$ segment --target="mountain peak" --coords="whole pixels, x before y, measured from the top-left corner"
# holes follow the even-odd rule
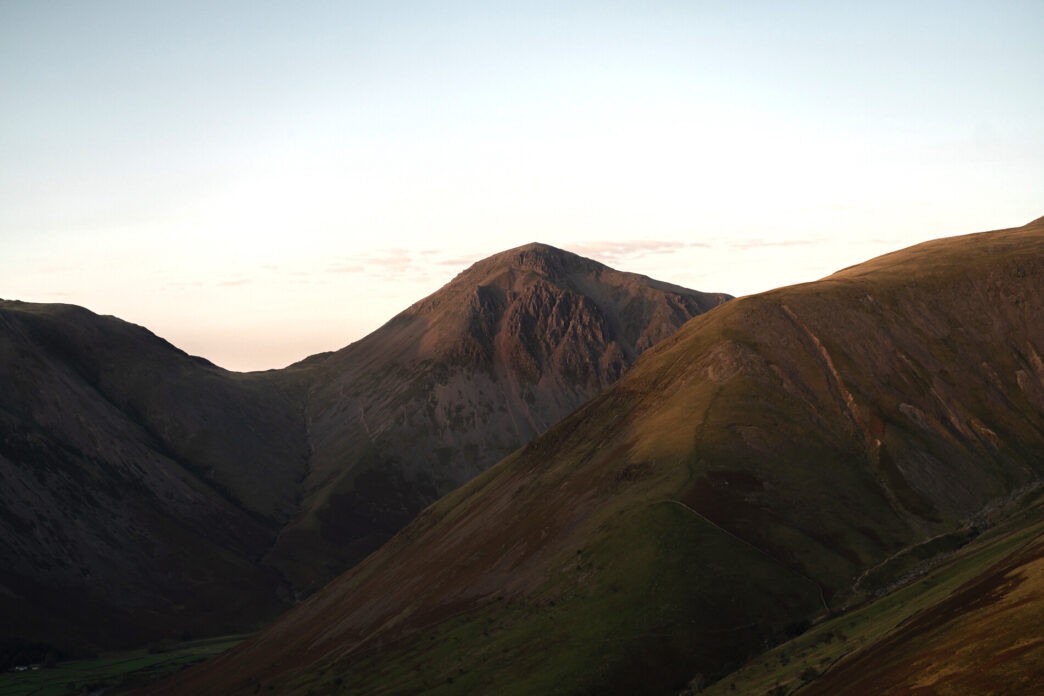
[[[510,270],[530,271],[556,278],[564,274],[580,272],[590,272],[605,268],[602,264],[571,252],[541,242],[533,242],[500,252],[475,263],[461,275],[468,274],[475,271],[486,272],[498,272]]]
[[[295,526],[271,556],[299,586],[308,587],[328,578],[331,566],[346,567],[365,556],[438,496],[452,490],[541,433],[617,379],[645,349],[673,334],[685,321],[730,299],[726,295],[701,293],[621,271],[546,244],[531,243],[495,254],[473,264],[441,289],[415,303],[372,334],[328,357],[318,368],[323,374],[310,395],[311,470],[309,487],[328,491],[316,499],[313,515]],[[307,567],[296,559],[303,538],[314,540],[322,566]],[[397,502],[395,511],[385,505],[391,494]]]
[[[501,253],[520,252],[532,252],[552,254],[570,253],[546,243],[534,241],[511,249],[506,250]]]

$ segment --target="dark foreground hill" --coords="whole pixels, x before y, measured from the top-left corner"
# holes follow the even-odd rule
[[[141,327],[66,305],[43,305],[0,301],[0,552],[0,638],[50,644],[71,652],[93,647],[133,645],[162,636],[207,633],[250,626],[288,606],[282,580],[258,562],[274,541],[279,522],[294,509],[294,488],[307,466],[301,409],[292,391],[263,376],[232,374],[178,350]]]
[[[1044,463],[1044,220],[1025,227],[941,240],[896,252],[815,282],[739,299],[695,319],[649,352],[613,387],[486,473],[438,502],[374,554],[242,646],[171,681],[157,693],[620,693],[667,693],[694,682],[711,682],[808,625],[895,583],[913,560],[960,541],[1019,491],[1040,483]]]
[[[66,651],[133,645],[154,639],[249,629],[288,606],[294,596],[337,574],[390,537],[426,505],[523,444],[617,378],[642,350],[672,333],[691,316],[727,300],[617,271],[551,247],[532,244],[479,262],[437,293],[411,307],[373,334],[341,351],[314,357],[284,370],[235,374],[182,352],[141,327],[72,306],[0,302],[0,643],[46,643]]]

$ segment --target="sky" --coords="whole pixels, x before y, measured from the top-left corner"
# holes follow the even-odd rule
[[[233,370],[273,369],[359,339],[481,258],[532,241],[545,242],[632,271],[700,290],[744,295],[819,277],[874,256],[932,238],[1021,225],[1044,213],[1044,2],[760,2],[451,2],[150,2],[0,0],[0,298],[76,304],[143,325],[185,350]]]

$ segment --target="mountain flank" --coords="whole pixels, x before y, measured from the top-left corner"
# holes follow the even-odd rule
[[[0,472],[0,620],[4,639],[53,644],[67,652],[140,644],[160,636],[208,633],[249,627],[285,608],[289,594],[278,575],[257,563],[274,540],[280,522],[294,507],[293,488],[307,465],[300,408],[291,390],[258,375],[235,375],[186,354],[146,330],[111,317],[101,317],[77,307],[2,301],[0,305]]]
[[[768,648],[901,582],[912,562],[968,542],[997,511],[1044,476],[1044,226],[1039,222],[1018,228],[940,240],[890,254],[818,281],[735,300],[694,319],[651,349],[615,384],[529,444],[432,506],[375,553],[243,645],[162,685],[156,693],[448,693],[667,693],[717,681]]]

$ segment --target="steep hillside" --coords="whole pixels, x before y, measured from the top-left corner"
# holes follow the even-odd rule
[[[500,464],[429,508],[383,548],[239,648],[173,680],[160,693],[251,693],[262,688],[281,693],[667,693],[689,684],[712,682],[822,617],[891,586],[916,559],[962,539],[987,513],[1044,476],[1044,224],[941,240],[873,260],[820,281],[742,298],[692,320],[675,335],[649,351],[617,384]]]
[[[408,308],[374,333],[336,353],[308,360],[299,369],[309,371],[308,430],[312,455],[303,493],[302,513],[284,530],[268,560],[303,588],[315,587],[365,556],[409,522],[424,507],[471,478],[545,430],[619,378],[641,352],[676,331],[686,320],[729,299],[727,295],[701,293],[612,269],[591,260],[542,244],[530,244],[489,257],[473,265],[436,293]]]
[[[979,694],[993,693],[1030,694],[1039,689],[1044,659],[1044,558],[1044,524],[1039,522],[1023,536],[1009,534],[1018,544],[1013,551],[955,589],[943,599],[918,612],[880,638],[858,649],[799,692],[810,696],[842,693],[905,694],[914,693]],[[933,579],[945,581],[947,573],[938,573]]]
[[[1038,681],[1044,642],[1039,633],[1044,604],[1038,575],[1044,524],[1044,486],[1039,485],[1007,503],[987,511],[956,545],[942,538],[932,542],[936,552],[925,556],[904,574],[903,580],[877,597],[849,608],[814,626],[797,637],[759,655],[717,683],[690,690],[709,696],[737,694],[912,694],[1028,694]]]
[[[257,564],[295,503],[293,488],[306,466],[302,419],[291,393],[264,376],[233,375],[180,351],[142,328],[67,305],[41,305],[4,301],[0,303],[0,560],[0,638],[51,643],[64,650],[81,650],[102,645],[134,645],[159,636],[210,633],[251,625],[285,606],[281,579]]]

